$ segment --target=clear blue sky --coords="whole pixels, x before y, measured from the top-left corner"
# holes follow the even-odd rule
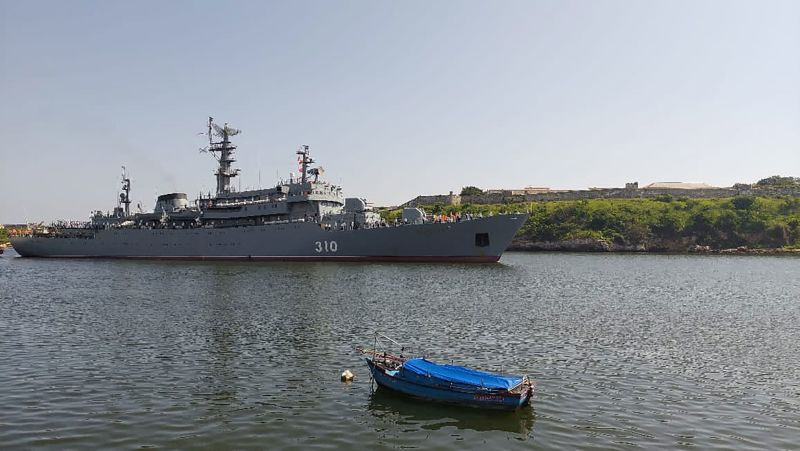
[[[150,210],[157,192],[214,190],[214,160],[196,150],[205,143],[199,133],[209,115],[244,130],[237,140],[243,187],[258,185],[259,169],[264,187],[295,169],[295,149],[308,143],[331,181],[342,184],[347,195],[364,197],[378,205],[397,204],[419,194],[445,193],[470,184],[485,188],[621,186],[630,181],[700,181],[723,187],[772,175],[800,175],[800,2],[792,1],[284,1],[280,2],[122,1],[0,1],[0,222],[87,218],[90,210],[114,207],[121,164],[133,175],[133,199]]]

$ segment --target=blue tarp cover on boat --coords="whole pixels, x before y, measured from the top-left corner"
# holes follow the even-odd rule
[[[407,370],[420,375],[433,377],[450,382],[493,389],[509,389],[519,384],[523,378],[519,376],[505,376],[489,373],[455,365],[438,364],[421,358],[414,358],[406,361],[402,366]]]

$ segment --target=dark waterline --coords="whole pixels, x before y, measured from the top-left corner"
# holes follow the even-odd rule
[[[573,254],[506,254],[499,264],[415,264],[233,263],[46,260],[15,258],[10,250],[0,260],[0,449],[49,448],[240,448],[305,449],[310,446],[334,449],[371,448],[503,449],[676,448],[793,449],[800,434],[800,353],[796,341],[800,333],[800,259],[779,257]],[[369,344],[376,328],[425,352],[430,358],[488,369],[529,374],[539,382],[532,408],[512,413],[490,412],[421,403],[378,390],[371,394],[366,368],[353,348]],[[338,375],[347,367],[358,376],[353,384],[341,384]]]

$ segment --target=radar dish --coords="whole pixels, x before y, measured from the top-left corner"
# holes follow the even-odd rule
[[[222,127],[216,124],[212,124],[213,127],[217,136],[222,136],[226,134],[229,136],[234,136],[240,134],[241,130],[231,127],[226,124]]]

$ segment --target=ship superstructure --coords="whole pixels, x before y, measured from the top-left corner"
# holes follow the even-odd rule
[[[479,261],[496,261],[526,218],[525,214],[503,215],[486,218],[450,217],[433,219],[418,209],[404,209],[402,222],[388,224],[360,198],[345,198],[341,187],[323,180],[324,171],[311,156],[309,146],[303,145],[296,151],[299,174],[266,189],[236,191],[231,182],[241,171],[234,167],[236,146],[230,140],[241,131],[227,125],[219,126],[210,117],[207,125],[209,145],[201,150],[214,156],[218,164],[216,171],[216,192],[190,202],[185,192],[159,195],[152,212],[130,213],[131,181],[123,167],[122,188],[116,209],[106,215],[96,211],[88,223],[39,228],[32,236],[16,237],[11,242],[22,256],[59,257],[99,257],[177,259],[326,260]]]

